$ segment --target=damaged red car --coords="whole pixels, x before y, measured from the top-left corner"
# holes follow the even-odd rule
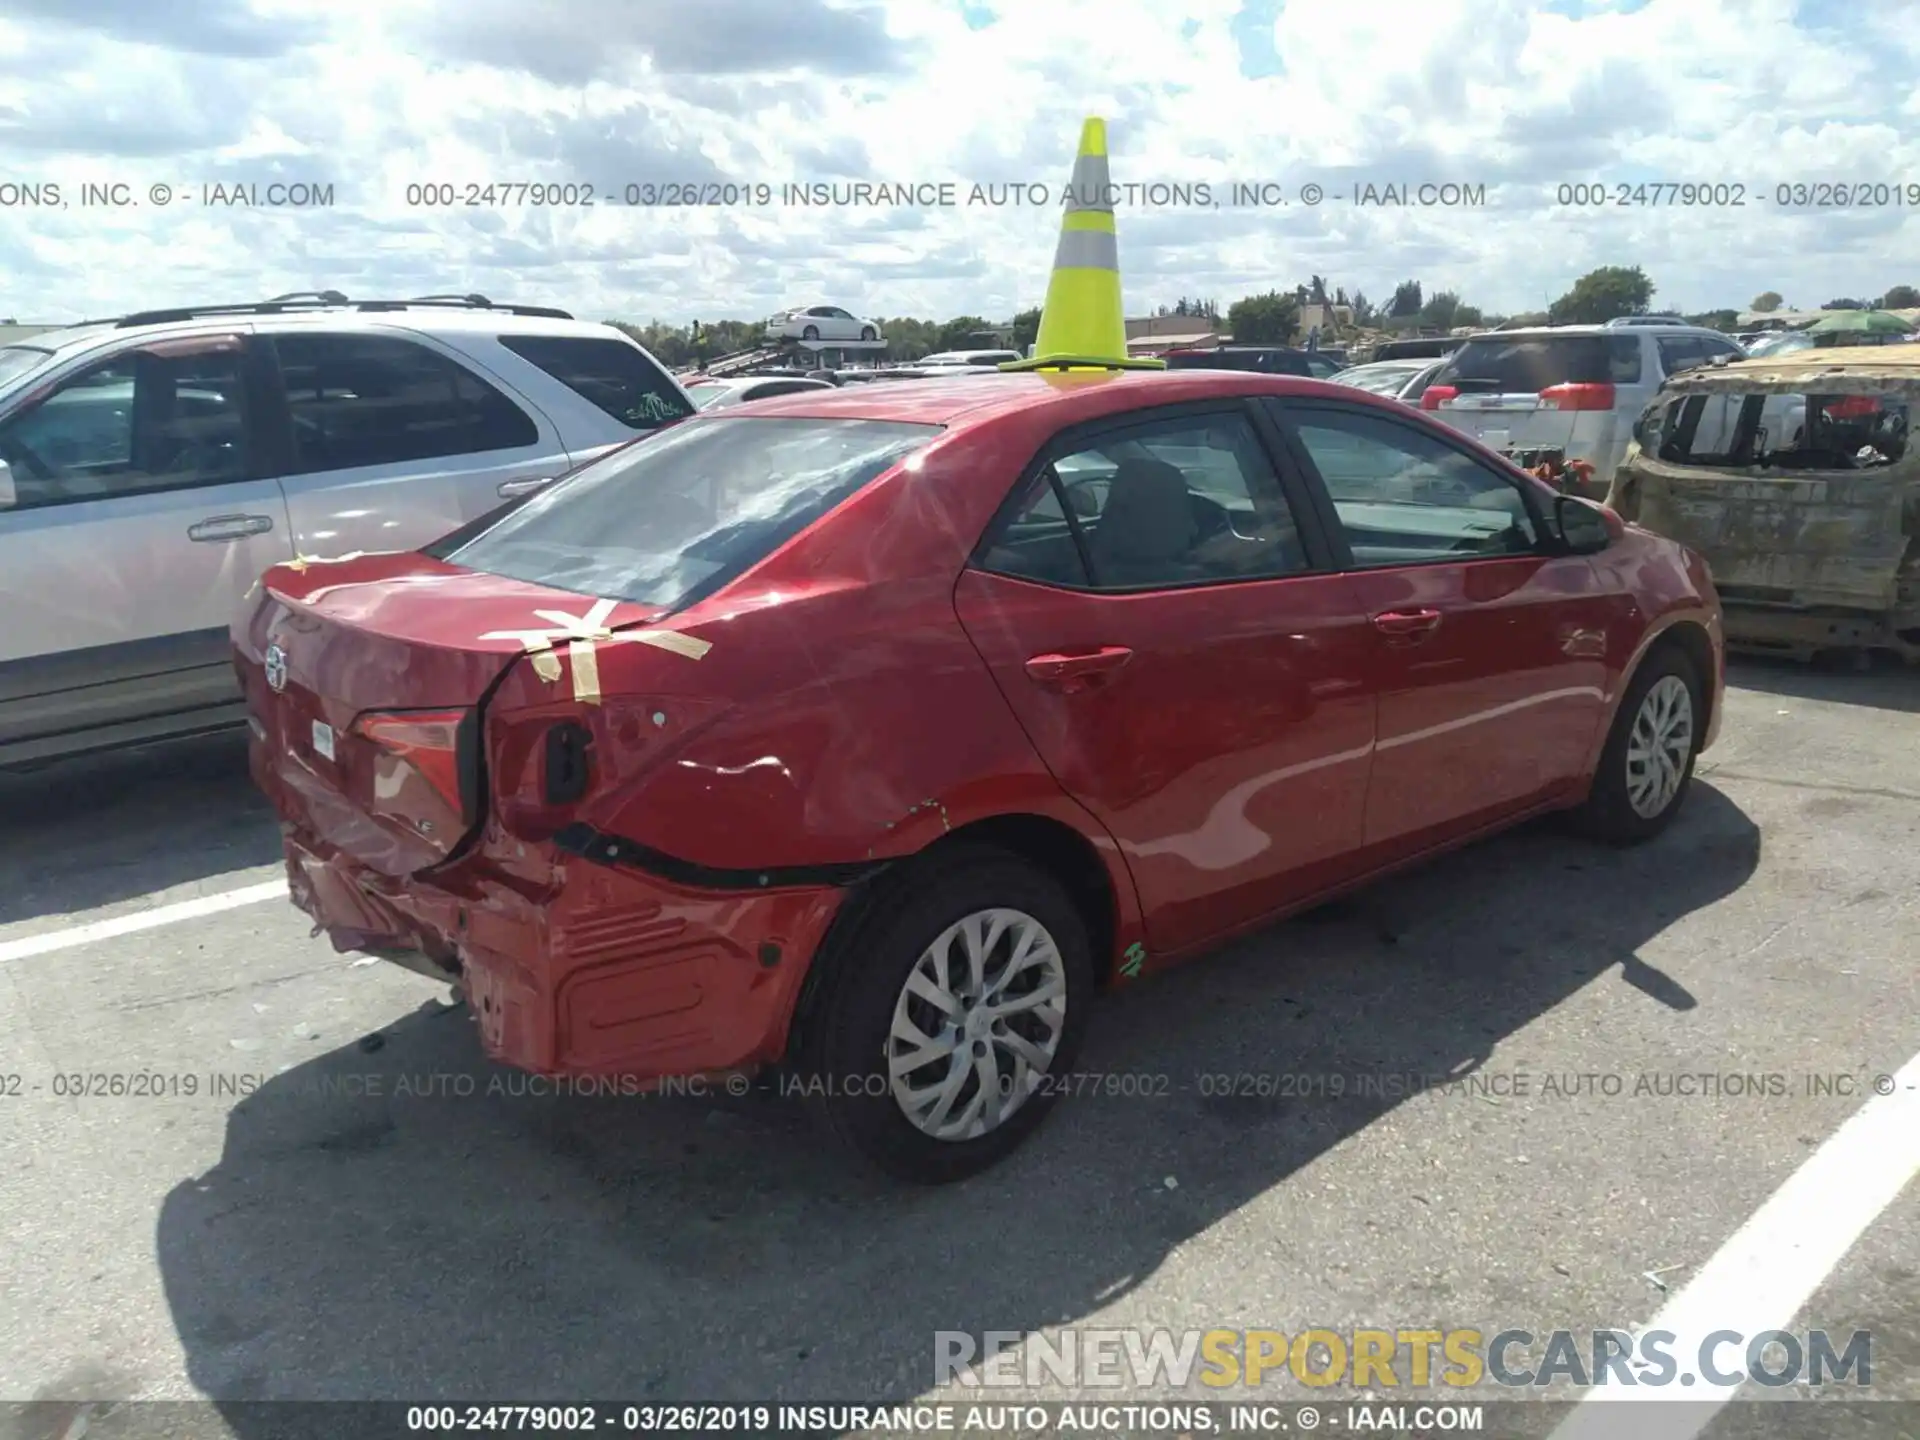
[[[1100,988],[1127,983],[1394,869],[1554,809],[1613,842],[1650,838],[1673,819],[1721,716],[1723,657],[1718,601],[1701,560],[1393,402],[1309,380],[1241,372],[1011,374],[807,393],[687,421],[599,460],[428,550],[275,567],[233,627],[257,778],[281,816],[292,897],[341,948],[383,954],[459,986],[491,1058],[541,1074],[643,1079],[780,1069],[858,1155],[912,1180],[953,1180],[995,1161],[1033,1130],[1061,1092]]]

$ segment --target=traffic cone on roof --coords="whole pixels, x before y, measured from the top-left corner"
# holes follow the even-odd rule
[[[1062,225],[1032,358],[1003,363],[1002,370],[1062,370],[1165,369],[1164,361],[1128,358],[1117,253],[1117,235],[1104,120],[1090,116],[1083,123],[1079,148],[1065,202]]]

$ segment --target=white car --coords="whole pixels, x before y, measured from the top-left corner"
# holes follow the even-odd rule
[[[1632,427],[1668,377],[1699,366],[1745,358],[1745,353],[1728,335],[1709,329],[1633,316],[1633,324],[1574,325],[1485,332],[1468,337],[1435,374],[1421,396],[1421,409],[1498,451],[1560,451],[1567,461],[1581,460],[1592,467],[1591,477],[1574,488],[1587,499],[1603,499],[1631,440]]]
[[[786,311],[772,317],[767,323],[766,336],[769,340],[792,340],[828,343],[873,343],[883,338],[879,321],[860,318],[841,308],[829,306],[815,306]]]
[[[733,406],[763,399],[811,390],[831,390],[837,388],[832,382],[808,377],[790,376],[749,375],[695,381],[687,386],[687,392],[701,411]]]
[[[547,308],[495,305],[478,296],[353,303],[329,291],[248,305],[155,312],[41,334],[0,348],[0,768],[244,723],[227,631],[233,612],[265,568],[295,558],[420,548],[483,518],[573,467],[694,413],[694,403],[648,352],[619,330]]]
[[[1410,405],[1417,405],[1426,386],[1445,364],[1443,360],[1410,359],[1375,362],[1353,366],[1338,372],[1331,377],[1333,383],[1357,388],[1370,393],[1398,399]]]
[[[929,367],[971,366],[994,367],[1006,362],[1017,361],[1022,358],[1018,351],[1006,349],[937,352],[912,363],[918,366]]]

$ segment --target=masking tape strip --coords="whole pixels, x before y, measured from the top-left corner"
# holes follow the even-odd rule
[[[611,632],[605,625],[617,602],[600,599],[584,617],[553,610],[538,610],[534,614],[557,627],[547,631],[496,631],[481,635],[482,639],[518,639],[522,644],[538,676],[549,684],[558,680],[563,670],[554,643],[566,639],[573,670],[573,695],[578,702],[597,705],[602,701],[597,650],[599,644],[644,643],[697,661],[712,649],[712,642],[672,632]]]

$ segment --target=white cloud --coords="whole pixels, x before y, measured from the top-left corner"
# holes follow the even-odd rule
[[[1135,310],[1187,295],[1230,300],[1317,274],[1380,299],[1406,277],[1501,311],[1538,306],[1595,264],[1643,264],[1666,306],[1739,306],[1765,288],[1803,304],[1920,280],[1920,191],[1898,189],[1899,204],[1789,211],[1775,202],[1783,182],[1920,186],[1920,42],[1904,0],[1555,0],[1381,0],[1369,6],[1298,0],[707,0],[698,7],[658,0],[385,0],[380,6],[123,0],[14,0],[0,31],[0,185],[58,187],[64,204],[15,207],[0,234],[0,314],[47,320],[323,286],[371,296],[459,290],[639,319],[750,317],[799,301],[833,301],[862,313],[1003,316],[1041,297],[1058,213],[1049,205],[907,210],[762,205],[628,208],[624,188],[681,182],[768,187],[809,180],[1024,182],[1059,191],[1083,114],[1108,117],[1116,182],[1278,181],[1295,203],[1280,209],[1134,208],[1120,217],[1127,292]],[[1744,186],[1743,208],[1556,205],[1559,185],[1666,181]],[[590,186],[594,207],[408,205],[409,184]],[[334,205],[304,210],[205,206],[204,184],[277,181],[332,185]],[[1349,198],[1361,181],[1485,185],[1485,208],[1358,207]],[[138,207],[82,206],[84,182],[126,184]],[[156,183],[177,191],[165,208],[150,202]],[[1330,198],[1298,203],[1309,180]]]

